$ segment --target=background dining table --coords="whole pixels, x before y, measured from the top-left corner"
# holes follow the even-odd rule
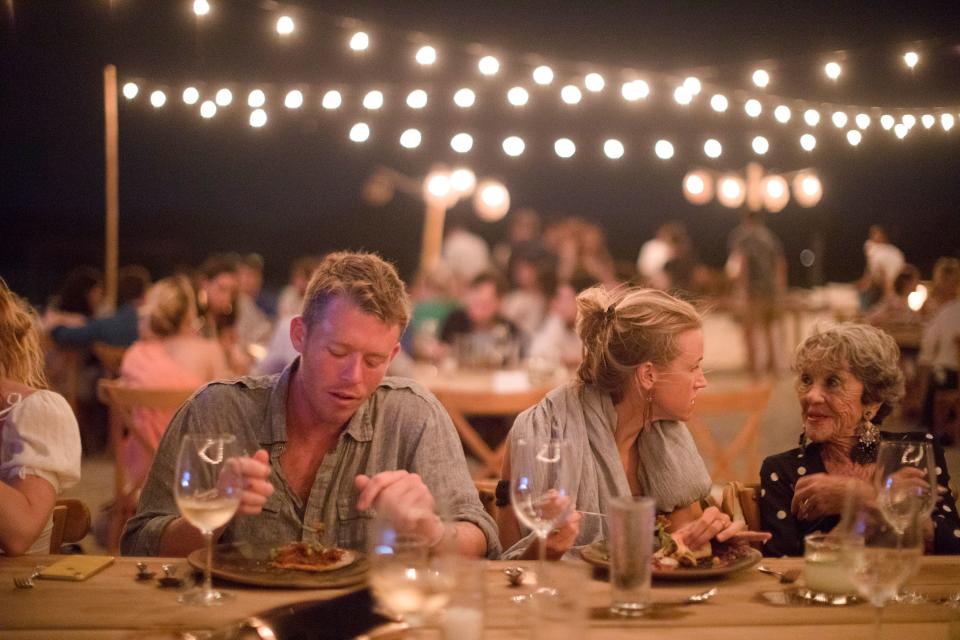
[[[16,589],[12,578],[29,574],[35,565],[52,563],[57,556],[0,557],[0,637],[13,640],[120,638],[204,638],[206,632],[235,624],[247,617],[285,604],[343,596],[349,589],[298,590],[245,587],[224,582],[220,585],[236,597],[222,606],[206,608],[178,604],[176,590],[160,588],[155,580],[137,581],[137,561],[143,561],[158,573],[162,563],[177,563],[181,575],[188,571],[184,559],[118,558],[110,567],[80,583],[37,579],[33,589]],[[708,638],[718,640],[774,638],[808,638],[818,640],[872,638],[874,613],[868,604],[841,607],[780,605],[770,602],[790,587],[752,568],[720,578],[695,582],[654,582],[652,601],[668,603],[715,586],[719,593],[708,602],[684,606],[659,606],[645,617],[630,619],[609,616],[610,587],[606,581],[590,578],[590,566],[580,562],[583,579],[576,587],[590,638]],[[513,563],[498,561],[485,563],[485,638],[528,637],[533,617],[529,604],[516,602],[514,597],[532,589],[528,586],[510,587],[502,570]],[[960,609],[956,604],[890,604],[883,613],[883,638],[935,640],[960,637]],[[907,589],[936,599],[960,592],[960,557],[926,557]],[[780,570],[802,567],[802,558],[766,559],[764,564]],[[440,637],[438,628],[425,629],[419,637]],[[518,563],[533,571],[533,563]]]

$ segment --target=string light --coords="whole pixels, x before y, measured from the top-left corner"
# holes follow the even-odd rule
[[[366,32],[360,31],[353,34],[349,42],[350,49],[357,52],[366,51],[369,47],[370,41],[369,36]]]
[[[132,82],[128,82],[123,85],[122,90],[123,95],[126,99],[131,100],[135,98],[139,94],[139,89],[138,85]]]
[[[769,175],[762,180],[764,195],[764,207],[769,211],[773,213],[779,212],[785,207],[789,200],[789,196],[788,185],[785,179],[779,175]]]
[[[209,14],[210,10],[210,3],[206,0],[194,0],[192,8],[194,13],[199,17],[205,16]]]
[[[833,113],[831,118],[832,122],[836,128],[843,128],[847,125],[848,121],[848,117],[846,113],[839,111]]]
[[[638,79],[623,83],[621,87],[621,95],[626,100],[632,102],[647,98],[650,93],[650,88],[647,82]]]
[[[233,97],[232,92],[228,89],[222,87],[215,95],[215,100],[216,104],[220,107],[224,107],[228,106],[232,103]]]
[[[828,78],[832,80],[837,80],[841,74],[842,70],[840,64],[834,61],[832,61],[827,63],[824,67],[824,71]]]
[[[753,138],[751,145],[754,151],[758,155],[762,155],[766,154],[769,149],[769,141],[763,136],[757,136]]]
[[[572,157],[576,151],[576,146],[574,142],[567,138],[560,138],[554,142],[554,148],[556,155],[564,159]]]
[[[190,86],[185,89],[182,94],[182,99],[185,104],[189,105],[193,105],[197,103],[199,99],[199,91],[194,87]]]
[[[816,137],[808,133],[804,134],[800,137],[800,144],[802,148],[806,151],[812,151],[816,146],[817,142]]]
[[[584,85],[587,90],[595,93],[603,90],[605,86],[605,81],[602,75],[595,72],[591,72],[586,75],[584,79]]]
[[[276,23],[276,30],[278,34],[284,36],[292,34],[295,28],[294,22],[291,17],[284,15],[279,18]]]
[[[444,170],[439,168],[434,170],[425,178],[424,183],[425,196],[428,201],[433,203],[448,204],[452,189],[450,182],[450,175]]]
[[[714,159],[718,158],[722,153],[722,145],[718,140],[710,138],[704,144],[704,152],[707,157]]]
[[[774,117],[779,123],[785,124],[789,122],[792,116],[790,108],[785,105],[778,105],[774,110]]]
[[[816,174],[811,171],[801,171],[796,174],[793,181],[793,195],[799,205],[807,208],[815,206],[821,199],[823,194],[822,185]]]
[[[384,97],[382,92],[378,90],[372,90],[365,95],[362,101],[363,107],[368,110],[379,110],[384,105]]]
[[[713,197],[713,182],[711,176],[703,170],[695,170],[687,174],[683,181],[683,190],[685,198],[694,205],[703,205],[710,201]]]
[[[321,101],[322,108],[329,110],[337,110],[342,104],[342,96],[340,92],[336,90],[329,90],[324,95]]]
[[[690,95],[692,97],[700,94],[702,87],[700,80],[695,77],[691,76],[684,79],[683,86]]]
[[[955,119],[953,115],[949,113],[942,113],[941,116],[941,124],[942,128],[946,131],[950,131],[953,127],[955,123]]]
[[[855,118],[855,122],[858,128],[864,130],[868,128],[871,123],[871,119],[869,115],[865,113],[859,113]]]
[[[729,208],[738,208],[743,204],[746,194],[746,186],[742,178],[735,174],[726,174],[719,179],[718,183],[717,198],[721,204]]]
[[[625,148],[621,141],[614,139],[609,139],[604,142],[603,148],[605,155],[609,158],[614,160],[622,158],[625,152]]]
[[[155,108],[159,108],[163,107],[166,102],[167,98],[164,92],[160,90],[156,90],[151,93],[150,98],[151,105]]]
[[[517,86],[510,89],[507,94],[508,102],[512,105],[517,107],[527,105],[529,98],[529,93],[522,87]]]
[[[759,116],[762,112],[762,104],[758,100],[754,99],[750,99],[746,101],[744,107],[745,113],[750,117],[755,118]]]
[[[249,107],[254,108],[262,107],[265,103],[266,99],[265,93],[259,89],[253,89],[248,95],[247,103]]]
[[[422,109],[428,104],[428,94],[423,89],[416,89],[408,94],[406,101],[407,106],[412,109]]]
[[[680,105],[685,106],[690,104],[692,100],[692,95],[686,87],[681,85],[676,88],[673,95],[675,102]]]
[[[437,57],[437,53],[435,48],[426,44],[418,49],[415,55],[415,59],[418,64],[425,66],[433,65],[436,61]]]
[[[657,157],[663,160],[668,160],[674,157],[674,147],[668,140],[662,139],[655,142],[654,150]]]
[[[469,133],[462,132],[452,136],[450,143],[452,149],[458,153],[467,153],[473,148],[473,138]]]
[[[349,132],[349,139],[354,142],[359,143],[365,142],[369,139],[371,131],[369,126],[363,122],[358,122],[352,126]]]
[[[502,218],[510,208],[510,198],[509,193],[505,186],[499,182],[492,180],[485,180],[478,185],[474,197],[473,204],[478,216],[489,222],[494,222]]]
[[[515,136],[510,136],[503,140],[502,147],[505,154],[512,157],[517,157],[523,153],[525,149],[525,144],[522,138]]]
[[[476,98],[475,92],[468,88],[462,88],[455,92],[453,99],[455,105],[461,108],[469,108],[474,105]]]
[[[888,114],[883,114],[880,119],[880,124],[884,130],[888,130],[892,129],[895,123],[895,120],[893,116]]]
[[[210,100],[205,100],[201,105],[200,110],[200,114],[202,118],[208,119],[213,118],[217,111],[217,106],[214,102]]]
[[[752,80],[755,86],[761,88],[765,88],[768,86],[770,79],[769,73],[763,69],[758,69],[753,72],[752,76]]]
[[[710,104],[711,108],[716,112],[720,113],[725,112],[728,108],[729,104],[728,100],[725,95],[720,94],[716,94],[711,97]]]
[[[582,98],[582,93],[579,88],[574,85],[565,85],[561,91],[561,99],[567,104],[573,105],[579,103]]]
[[[910,69],[914,69],[919,61],[919,55],[914,51],[907,51],[903,56],[904,62]]]
[[[421,144],[422,138],[421,132],[413,127],[402,132],[399,141],[404,148],[411,149],[417,148]]]
[[[254,128],[261,128],[267,123],[267,115],[264,109],[257,108],[251,112],[249,119],[250,126]]]
[[[857,146],[861,142],[862,138],[861,132],[855,129],[851,129],[846,133],[846,137],[849,144],[853,146]]]
[[[921,118],[921,122],[924,128],[928,129],[932,128],[935,123],[935,117],[931,114],[924,114]]]
[[[909,127],[908,127],[903,123],[899,123],[894,126],[894,132],[898,139],[902,139],[906,136],[909,131]]]
[[[554,79],[554,72],[548,65],[540,65],[533,70],[532,75],[534,82],[539,85],[544,86],[551,84]]]
[[[497,74],[500,68],[500,63],[498,59],[491,55],[485,55],[478,62],[478,69],[481,74],[487,76],[491,76]]]
[[[298,109],[303,105],[304,99],[303,93],[299,90],[294,89],[288,92],[285,97],[284,102],[284,106],[289,109]]]
[[[451,173],[449,181],[451,189],[456,193],[461,196],[467,195],[473,191],[476,185],[476,177],[473,171],[464,167],[454,169]]]
[[[807,125],[812,127],[817,126],[820,121],[820,113],[814,109],[809,109],[804,112],[804,120],[807,124]]]
[[[909,129],[912,129],[916,124],[916,117],[911,114],[906,114],[901,118],[901,122]]]

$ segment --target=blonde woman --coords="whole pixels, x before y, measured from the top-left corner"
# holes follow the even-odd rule
[[[766,540],[766,534],[742,532],[743,527],[713,507],[702,509],[700,504],[710,490],[711,480],[684,421],[690,418],[697,393],[707,386],[701,364],[703,357],[702,319],[691,305],[658,290],[621,287],[610,292],[596,286],[578,295],[577,331],[585,348],[576,381],[552,391],[537,405],[520,415],[511,430],[502,478],[510,478],[509,447],[519,439],[533,439],[550,435],[572,443],[580,458],[576,510],[604,513],[611,498],[630,495],[650,496],[688,546],[696,550],[715,538],[722,541],[738,535],[748,539]],[[596,517],[582,518],[576,511],[547,537],[546,557],[556,559],[571,549],[601,539],[603,527]],[[519,525],[510,509],[501,509],[501,536],[506,558],[535,557],[537,550],[535,534]],[[509,494],[509,487],[502,482],[497,491],[501,505]]]
[[[62,396],[46,389],[42,352],[36,326],[37,319],[32,309],[9,289],[0,278],[0,481],[0,554],[48,553],[52,525],[51,514],[58,495],[80,480],[81,445],[77,422],[68,404]]]

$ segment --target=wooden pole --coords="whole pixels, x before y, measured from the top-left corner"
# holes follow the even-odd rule
[[[421,272],[425,273],[435,265],[440,258],[446,209],[444,204],[431,203],[428,199],[425,213],[420,264]]]
[[[105,158],[105,202],[106,208],[105,235],[105,301],[110,310],[115,309],[117,290],[118,252],[118,226],[119,210],[118,187],[119,182],[118,151],[118,106],[117,73],[115,65],[106,65],[104,71]]]

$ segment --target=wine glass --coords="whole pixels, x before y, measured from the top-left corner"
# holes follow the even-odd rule
[[[421,626],[433,615],[440,611],[450,600],[455,578],[449,565],[450,558],[440,551],[447,546],[441,543],[438,549],[432,550],[426,537],[417,533],[406,532],[390,520],[377,514],[371,522],[369,531],[370,571],[370,586],[379,605],[389,614],[401,618],[413,628]]]
[[[235,436],[230,434],[187,434],[182,440],[177,462],[174,484],[174,494],[182,517],[203,533],[206,549],[206,558],[203,588],[183,595],[178,599],[183,603],[209,606],[219,604],[233,597],[228,594],[213,590],[211,576],[213,531],[230,521],[239,507],[242,485],[239,459],[244,453]]]
[[[880,443],[875,470],[875,481],[879,508],[891,526],[900,533],[915,520],[929,518],[936,502],[937,488],[933,447],[929,442],[886,440]]]
[[[510,454],[511,479],[510,488],[512,505],[518,519],[526,526],[535,532],[539,542],[539,560],[537,572],[540,593],[551,593],[550,589],[544,588],[546,545],[547,536],[552,529],[562,524],[575,506],[576,465],[570,443],[550,438],[538,440],[519,439],[511,445]]]
[[[898,594],[901,588],[917,569],[923,553],[923,540],[921,520],[917,517],[900,519],[895,529],[878,506],[878,500],[857,491],[850,491],[847,495],[843,517],[837,528],[841,538],[843,563],[852,583],[860,594],[875,607],[875,638],[880,639],[882,610],[885,605]],[[904,502],[916,503],[904,506],[900,513],[918,513],[921,509],[922,498],[917,494],[913,493],[900,498]]]

